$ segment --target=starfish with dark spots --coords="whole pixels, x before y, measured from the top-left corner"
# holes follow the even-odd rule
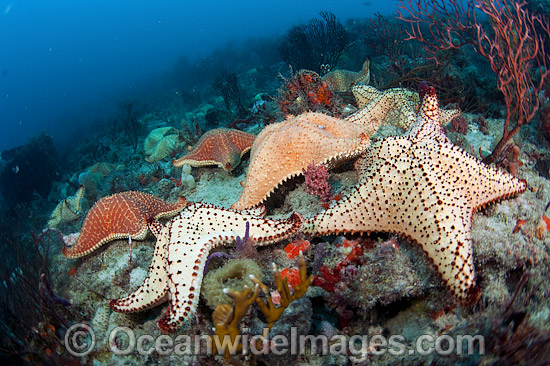
[[[177,203],[168,203],[159,198],[147,193],[135,191],[128,191],[101,198],[90,210],[85,218],[81,232],[74,246],[63,248],[63,255],[68,258],[78,258],[89,254],[107,242],[118,239],[129,238],[137,240],[141,240],[145,238],[148,232],[147,224],[149,220],[171,217],[184,208],[188,203],[182,196]]]
[[[239,130],[226,128],[218,128],[209,131],[202,135],[193,150],[178,159],[173,159],[173,166],[180,167],[187,164],[193,167],[197,167],[217,165],[227,171],[231,171],[240,164],[242,158],[251,148],[256,136]]]
[[[164,226],[154,223],[153,231],[157,237],[153,258],[149,271],[149,276],[137,290],[127,297],[110,301],[110,307],[117,312],[136,312],[169,300],[169,307],[165,317],[158,322],[159,329],[167,332],[172,331],[185,324],[193,317],[198,303],[204,267],[210,251],[216,247],[234,244],[237,237],[242,237],[246,235],[258,245],[266,245],[286,239],[300,231],[303,220],[300,214],[295,213],[285,220],[274,220],[261,218],[247,213],[217,207],[213,205],[201,203],[191,203]]]
[[[348,70],[340,69],[333,70],[324,75],[323,78],[332,91],[342,93],[349,92],[352,85],[359,83],[369,84],[370,80],[370,60],[366,59],[364,62],[361,70],[357,72],[352,71]]]
[[[372,86],[361,84],[353,85],[352,92],[360,110],[345,118],[351,122],[367,126],[376,121],[380,126],[387,125],[392,125],[406,131],[415,123],[417,114],[420,107],[420,100],[419,93],[405,88],[394,88],[381,91]],[[440,121],[442,125],[447,125],[454,118],[460,115],[461,111],[457,109],[444,109],[440,111]]]
[[[290,115],[285,121],[268,125],[257,137],[252,147],[251,158],[243,191],[240,197],[230,208],[237,209],[247,209],[255,206],[263,202],[273,193],[276,188],[290,178],[303,174],[304,169],[313,162],[317,165],[321,164],[331,167],[341,162],[358,156],[366,150],[370,142],[369,136],[376,131],[376,124],[371,124],[371,129],[320,113],[307,112],[295,117]]]
[[[421,246],[435,266],[445,283],[459,301],[464,303],[477,301],[480,293],[475,284],[471,234],[473,214],[484,205],[523,192],[526,188],[526,182],[496,168],[485,164],[451,143],[442,131],[437,98],[434,88],[430,88],[426,93],[415,123],[405,136],[388,138],[372,143],[360,169],[360,182],[348,195],[331,205],[327,210],[308,220],[304,225],[304,232],[314,235],[324,235],[336,233],[359,233],[382,232],[396,233],[409,238]]]

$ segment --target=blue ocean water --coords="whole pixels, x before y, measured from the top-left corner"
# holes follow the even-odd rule
[[[357,0],[289,1],[266,2],[246,1],[231,2],[215,0],[204,2],[161,1],[155,3],[136,1],[109,1],[103,0],[79,2],[60,0],[56,1],[0,1],[0,151],[24,144],[31,137],[46,129],[57,144],[63,144],[83,133],[92,122],[108,118],[121,100],[151,95],[171,81],[169,75],[180,56],[193,60],[208,57],[214,49],[222,47],[230,41],[236,42],[251,38],[282,34],[291,26],[315,17],[323,10],[333,12],[342,22],[351,17],[365,17],[377,12],[388,13],[393,10],[393,2],[383,0],[367,2]]]

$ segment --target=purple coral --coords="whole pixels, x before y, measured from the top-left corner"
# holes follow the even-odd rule
[[[332,188],[328,180],[328,172],[327,168],[323,165],[316,165],[312,162],[313,163],[308,164],[307,168],[302,170],[305,176],[305,182],[306,188],[308,193],[319,197],[322,202],[330,202],[334,197],[334,193]]]

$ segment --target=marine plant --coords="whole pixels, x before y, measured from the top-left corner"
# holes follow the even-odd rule
[[[505,106],[505,118],[502,137],[495,146],[492,153],[483,159],[486,164],[495,162],[509,141],[513,138],[523,125],[528,124],[534,117],[541,104],[539,95],[550,75],[550,59],[544,48],[544,44],[550,32],[550,26],[547,20],[541,16],[532,14],[526,7],[526,2],[514,2],[507,0],[469,0],[465,2],[457,0],[400,0],[398,18],[407,23],[410,27],[407,31],[407,40],[415,40],[421,42],[430,59],[439,64],[437,51],[457,49],[470,44],[477,53],[484,57],[497,77],[496,87],[503,94]],[[481,11],[489,20],[488,27],[484,25],[478,17],[477,10]]]
[[[297,70],[304,69],[312,70],[318,73],[327,72],[336,66],[341,55],[348,44],[348,33],[332,12],[321,11],[320,15],[323,20],[315,19],[310,20],[308,24],[294,26],[285,34],[279,47],[283,60]]]
[[[247,110],[244,105],[245,93],[238,81],[237,75],[234,73],[223,71],[216,78],[213,84],[214,92],[222,97],[226,108],[228,112],[233,113],[233,108],[235,108],[237,117],[241,118],[247,115]]]

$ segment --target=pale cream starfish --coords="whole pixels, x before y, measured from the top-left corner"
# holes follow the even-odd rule
[[[304,225],[304,232],[314,235],[323,235],[335,233],[348,233],[390,232],[411,238],[422,247],[436,267],[445,283],[460,302],[476,301],[479,294],[475,286],[471,233],[472,218],[475,211],[489,203],[522,192],[526,189],[526,183],[507,173],[486,165],[450,142],[444,134],[440,124],[440,116],[435,89],[429,88],[415,123],[405,136],[387,138],[372,144],[360,170],[360,183],[345,197],[334,203],[325,211],[307,221]]]
[[[405,88],[394,88],[381,91],[372,86],[364,84],[358,84],[352,87],[352,91],[357,103],[359,110],[346,118],[347,121],[362,125],[369,125],[375,121],[381,126],[386,125],[392,125],[400,128],[405,131],[410,128],[416,120],[417,113],[420,107],[419,93]],[[462,111],[455,109],[442,109],[440,112],[441,125],[447,125],[454,118],[460,115]]]
[[[169,306],[166,316],[157,323],[163,331],[172,331],[189,321],[195,313],[199,297],[204,268],[209,252],[216,247],[233,244],[238,236],[242,238],[246,235],[259,245],[265,245],[280,241],[297,233],[302,227],[302,216],[294,213],[289,219],[283,220],[264,219],[248,213],[220,208],[213,205],[201,203],[191,203],[164,226],[158,223],[151,223],[150,228],[157,238],[152,262],[149,269],[149,276],[133,294],[117,300],[111,300],[110,304],[112,309],[118,312],[136,312],[169,300]]]

